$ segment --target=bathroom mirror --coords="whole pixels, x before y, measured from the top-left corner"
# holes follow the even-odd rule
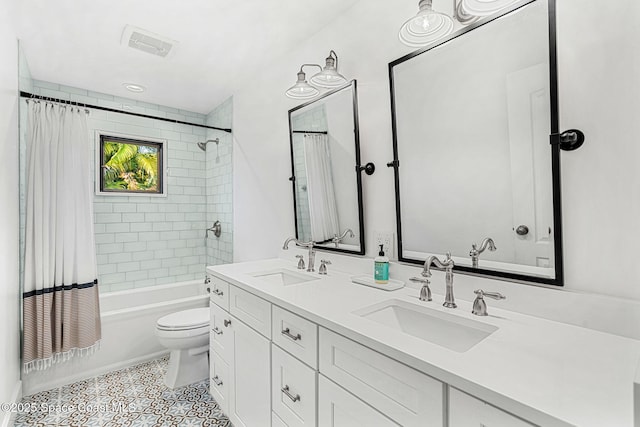
[[[443,256],[450,251],[457,271],[484,276],[496,276],[511,280],[556,285],[563,284],[560,209],[559,148],[550,144],[550,135],[558,132],[555,32],[555,5],[553,0],[520,1],[497,16],[486,17],[454,33],[446,39],[389,63],[392,109],[394,157],[395,177],[399,261],[422,264],[429,255]],[[491,252],[489,244],[483,252],[482,241],[491,237],[497,250]],[[478,253],[474,263],[471,257],[474,243]]]
[[[289,110],[290,143],[292,166],[292,180],[296,234],[297,239],[304,242],[314,241],[320,249],[364,255],[364,230],[360,162],[357,104],[357,85],[354,79],[348,84],[325,94],[319,98]]]

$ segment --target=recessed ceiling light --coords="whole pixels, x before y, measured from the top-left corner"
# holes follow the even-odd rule
[[[123,86],[128,90],[132,92],[139,93],[143,92],[145,91],[145,87],[142,86],[137,84],[129,83],[123,83]]]

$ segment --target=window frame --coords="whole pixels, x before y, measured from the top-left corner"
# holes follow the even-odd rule
[[[126,196],[167,197],[167,140],[130,135],[119,134],[114,132],[104,131],[96,131],[95,140],[96,140],[95,167],[95,191],[96,195],[117,196]],[[104,176],[103,172],[104,152],[103,147],[105,141],[110,142],[110,141],[141,146],[156,146],[158,149],[158,191],[153,192],[138,190],[129,190],[125,189],[121,190],[104,188]]]

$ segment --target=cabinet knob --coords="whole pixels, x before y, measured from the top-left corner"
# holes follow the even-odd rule
[[[225,319],[224,322],[223,321],[225,327],[229,327],[231,324],[231,320]]]

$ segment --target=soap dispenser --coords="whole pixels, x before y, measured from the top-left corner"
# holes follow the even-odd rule
[[[383,246],[381,243],[380,250],[378,256],[374,258],[374,279],[376,283],[380,284],[384,284],[388,283],[389,277],[389,259],[385,255],[383,250]]]

